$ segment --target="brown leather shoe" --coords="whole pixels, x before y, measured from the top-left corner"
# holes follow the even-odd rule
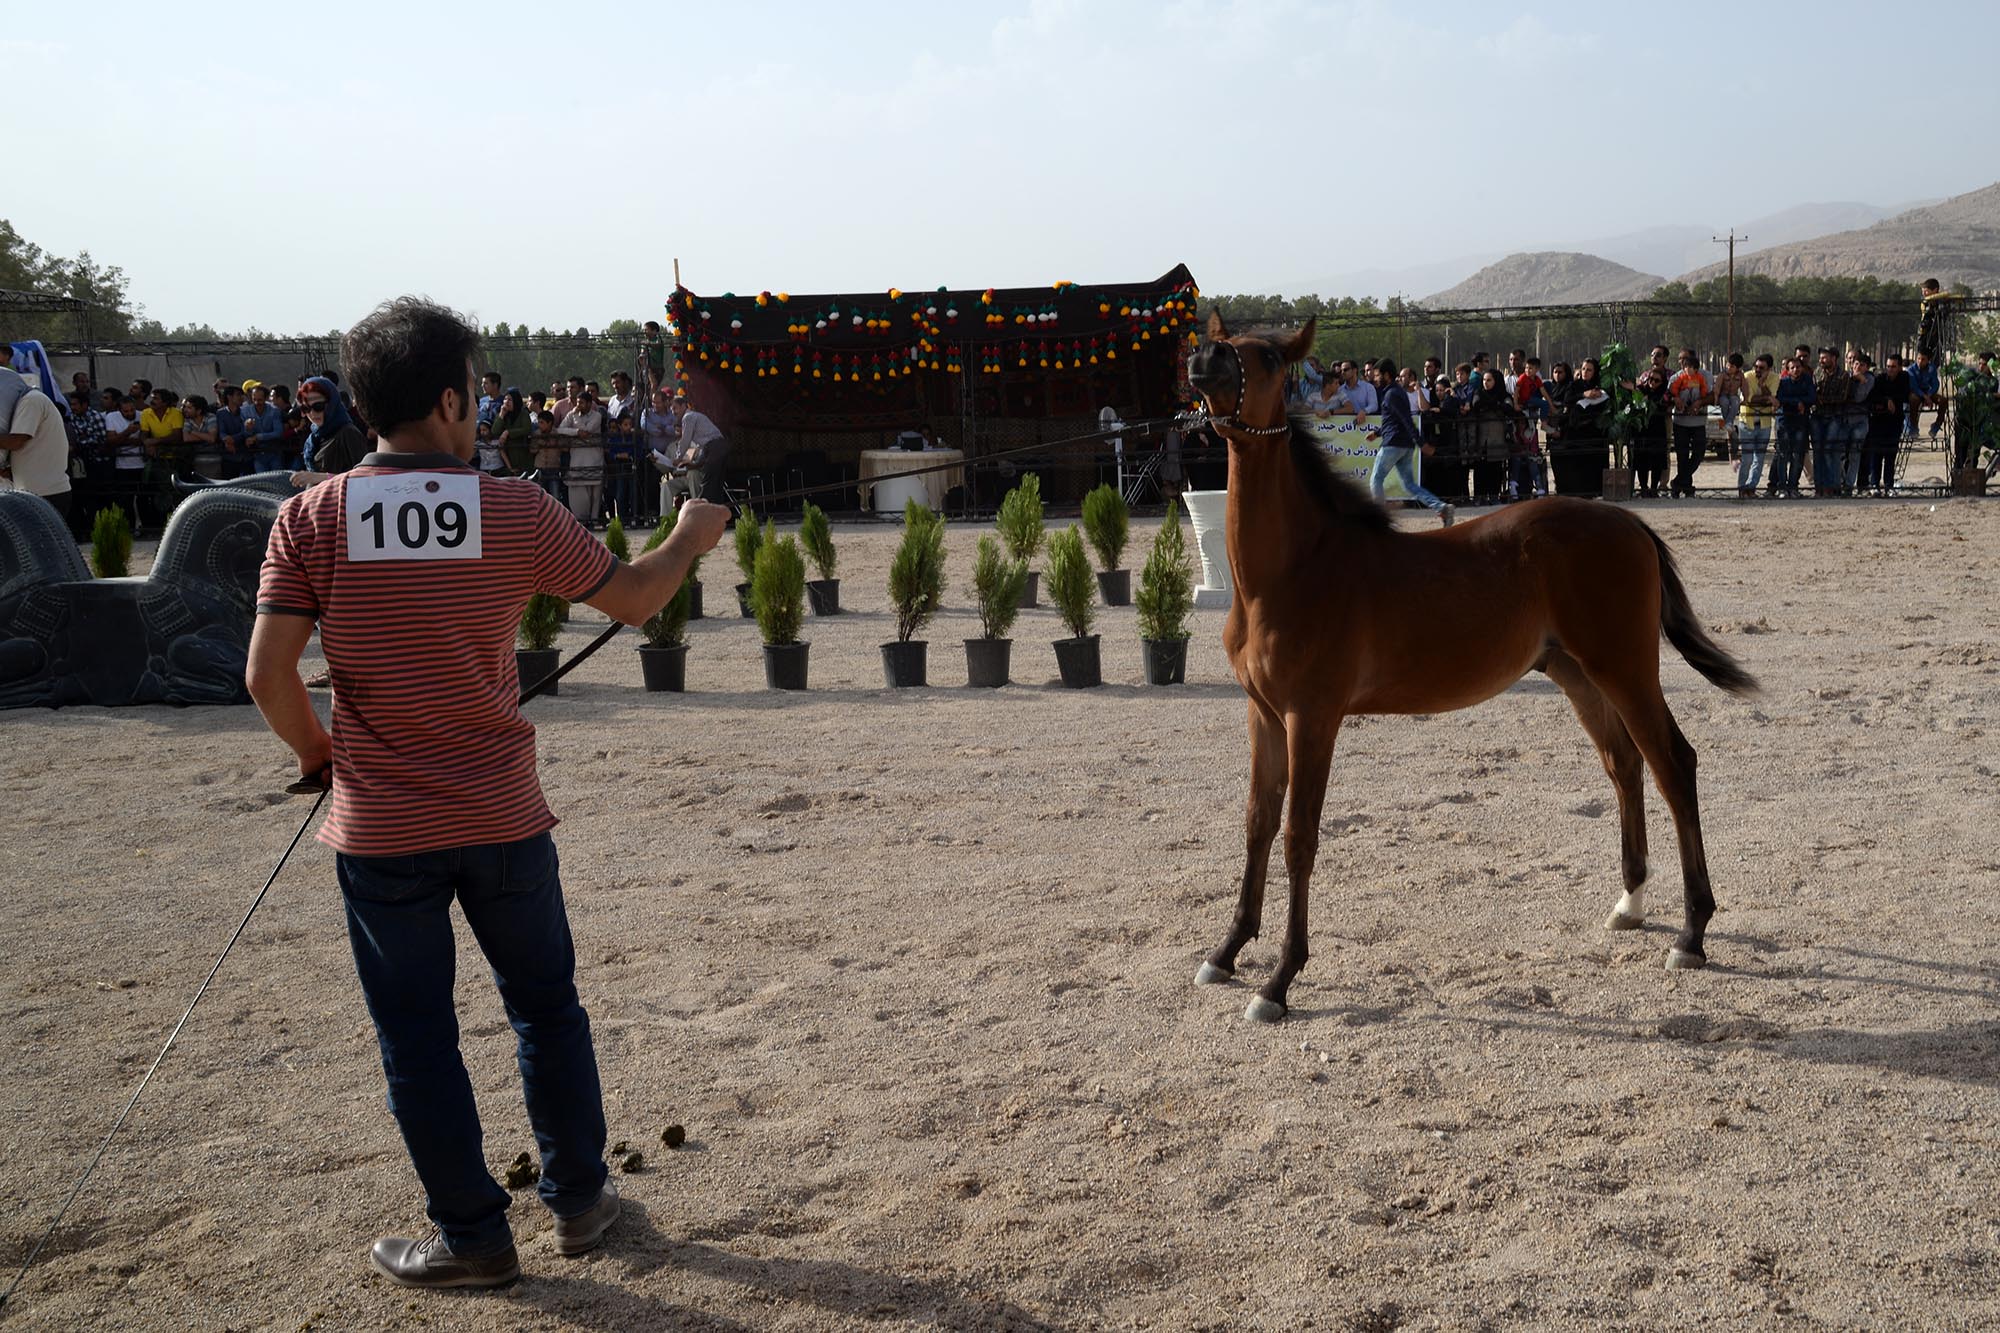
[[[572,1257],[580,1255],[596,1247],[621,1211],[621,1202],[615,1182],[607,1178],[598,1199],[588,1210],[571,1217],[556,1216],[554,1225],[555,1245],[559,1254]]]
[[[497,1255],[468,1259],[449,1252],[439,1231],[434,1229],[420,1241],[391,1236],[377,1240],[369,1258],[374,1269],[400,1285],[423,1288],[489,1287],[502,1285],[519,1279],[521,1271],[516,1250],[512,1245]]]

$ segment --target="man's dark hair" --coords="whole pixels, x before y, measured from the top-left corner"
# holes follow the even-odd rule
[[[1832,356],[1838,359],[1839,354],[1837,350],[1831,347],[1821,347],[1818,354],[1821,356]]]
[[[1928,292],[1936,292],[1940,290],[1940,281],[1934,278],[1926,278],[1921,284],[1921,290]]]
[[[1725,359],[1725,363],[1733,367],[1740,368],[1744,363],[1743,355],[1739,352],[1731,352]]]
[[[133,381],[133,384],[143,389],[146,396],[150,396],[154,389],[152,382],[148,379],[138,378]]]
[[[482,375],[481,380],[482,384],[488,381],[498,383],[504,379],[499,372],[493,370],[489,370]]]
[[[660,322],[653,320],[647,320],[644,325],[644,329],[656,331],[661,328]]]
[[[1767,367],[1774,365],[1774,360],[1772,354],[1768,353],[1759,353],[1755,359],[1754,365],[1761,365]]]
[[[230,384],[224,388],[224,401],[225,405],[230,402],[243,397],[243,391],[238,385]]]
[[[1489,354],[1484,351],[1476,351],[1471,358],[1471,365],[1476,366],[1481,362],[1490,360]]]
[[[1384,358],[1374,363],[1379,376],[1394,379],[1399,373],[1399,368],[1392,358]]]
[[[1652,347],[1651,351],[1651,355],[1663,355],[1669,352],[1668,346],[1663,344],[1657,344]]]
[[[199,414],[206,414],[209,409],[209,405],[205,398],[198,395],[189,395],[184,401],[186,406],[194,410]]]
[[[341,359],[346,368],[359,406],[377,433],[386,434],[430,416],[448,389],[460,394],[459,419],[463,420],[470,408],[471,365],[480,345],[479,330],[454,311],[423,298],[407,296],[383,303],[348,331],[342,342]]]
[[[1521,357],[1526,358],[1525,349],[1521,348],[1515,348],[1509,352],[1510,357]]]

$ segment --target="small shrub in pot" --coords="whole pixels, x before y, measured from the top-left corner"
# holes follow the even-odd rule
[[[781,538],[767,533],[758,550],[749,596],[763,640],[767,685],[780,689],[802,689],[806,687],[808,644],[798,639],[805,613],[804,600],[805,565],[796,540],[788,535]]]
[[[968,664],[968,685],[996,688],[1009,682],[1011,640],[1007,637],[1018,615],[1028,572],[1022,560],[1002,555],[1000,544],[992,534],[981,535],[972,574],[982,637],[965,640]]]
[[[800,539],[806,558],[810,561],[818,575],[818,579],[808,581],[806,588],[812,611],[816,616],[839,614],[839,580],[836,576],[837,556],[827,515],[817,506],[806,500],[802,511]]]
[[[1145,651],[1147,684],[1174,684],[1184,682],[1189,616],[1193,608],[1192,573],[1189,551],[1177,512],[1170,509],[1142,568],[1136,602],[1140,633]]]
[[[1094,585],[1081,534],[1074,525],[1049,539],[1048,575],[1050,596],[1071,636],[1054,644],[1064,684],[1073,687],[1093,686],[1102,683],[1098,636],[1090,633],[1095,617]]]
[[[944,520],[913,498],[905,503],[903,536],[891,562],[888,579],[890,597],[897,616],[897,642],[882,645],[885,679],[890,687],[925,685],[927,644],[913,637],[929,622],[940,604],[944,585]]]
[[[1028,472],[1003,499],[999,508],[996,525],[1010,555],[1029,566],[1043,545],[1045,533],[1042,501],[1038,475]],[[1022,605],[1031,607],[1037,604],[1039,573],[1030,569],[1024,587]]]
[[[1120,568],[1120,562],[1129,538],[1129,509],[1123,497],[1113,485],[1105,484],[1085,495],[1081,514],[1083,531],[1099,565],[1097,581],[1105,606],[1122,606],[1130,603],[1130,571]]]

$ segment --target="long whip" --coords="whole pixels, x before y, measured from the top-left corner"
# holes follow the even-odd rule
[[[312,822],[317,816],[331,787],[326,774],[293,782],[286,790],[294,794],[317,793],[311,808],[250,905],[152,1063],[108,1131],[98,1149],[0,1297],[0,1308],[5,1308],[70,1210],[163,1062]],[[518,702],[523,705],[548,688],[613,638],[623,625],[615,619],[604,632],[553,671],[523,690]]]

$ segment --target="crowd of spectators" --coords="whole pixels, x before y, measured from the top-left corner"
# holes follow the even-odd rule
[[[80,533],[98,508],[126,505],[140,528],[164,525],[188,479],[227,480],[260,473],[288,472],[301,484],[354,467],[374,446],[375,434],[331,371],[286,385],[216,380],[209,395],[180,393],[139,378],[124,389],[94,386],[88,372],[76,372],[62,409],[50,412],[52,464],[64,483],[58,504]],[[645,395],[622,370],[610,376],[610,392],[580,374],[525,394],[492,371],[482,377],[474,466],[488,473],[529,477],[566,505],[587,526],[600,526],[614,514],[633,524],[655,519],[675,494],[691,492],[721,499],[721,467],[729,445],[710,420],[664,386]],[[0,401],[14,385],[36,400],[46,397],[0,363]],[[0,481],[11,477],[13,457],[0,457]],[[14,402],[7,400],[0,418],[14,416]]]
[[[1483,351],[1447,371],[1436,356],[1398,374],[1419,419],[1426,486],[1442,497],[1505,501],[1547,494],[1597,495],[1612,459],[1613,417],[1621,387],[1633,407],[1627,416],[1629,455],[1636,493],[1648,497],[1693,496],[1698,468],[1712,455],[1735,465],[1734,488],[1739,497],[1797,498],[1811,457],[1813,494],[1845,497],[1890,495],[1903,446],[1916,441],[1926,412],[1933,440],[1945,423],[1939,373],[1928,349],[1920,349],[1910,365],[1892,353],[1878,369],[1869,354],[1800,345],[1780,365],[1771,354],[1728,353],[1712,377],[1693,348],[1670,360],[1670,348],[1659,344],[1632,377],[1609,385],[1597,357],[1543,367],[1540,359],[1515,348],[1499,366]],[[1385,390],[1375,361],[1324,363],[1309,356],[1292,382],[1292,410],[1325,419],[1372,417]],[[1977,359],[1989,397],[1993,392],[1991,352]]]

